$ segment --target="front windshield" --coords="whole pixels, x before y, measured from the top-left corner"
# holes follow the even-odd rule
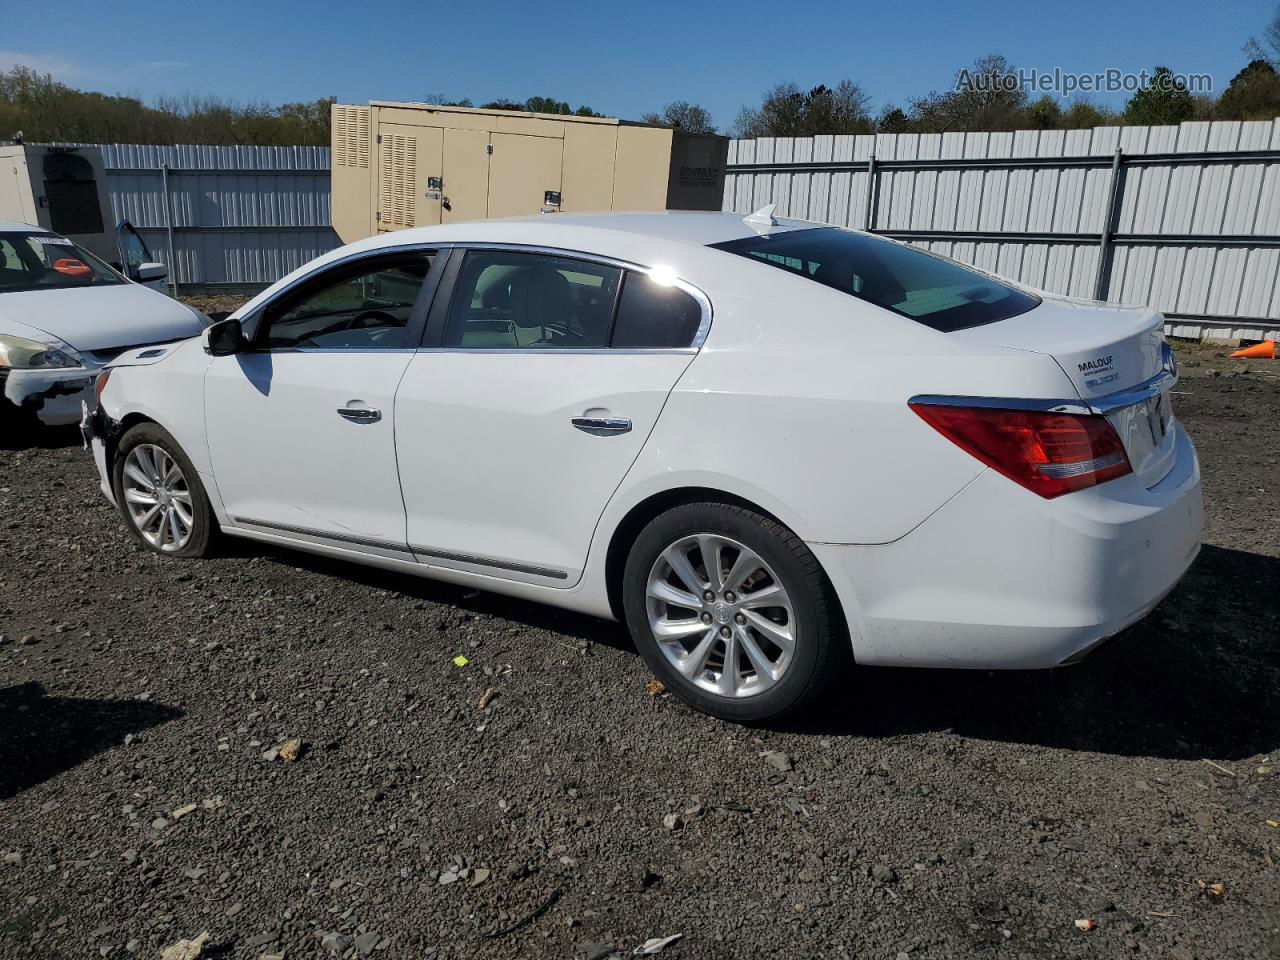
[[[0,293],[119,284],[127,281],[91,253],[67,239],[53,234],[30,232],[0,232]]]

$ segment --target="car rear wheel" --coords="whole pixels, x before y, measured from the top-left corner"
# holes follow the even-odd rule
[[[667,688],[699,710],[730,720],[759,721],[803,707],[824,688],[835,670],[841,635],[833,594],[814,556],[796,535],[772,519],[743,508],[719,503],[697,503],[676,507],[651,521],[634,543],[624,571],[623,596],[628,627],[643,657]]]
[[[113,480],[117,501],[133,535],[146,547],[162,555],[186,558],[207,556],[216,523],[206,492],[192,464],[173,438],[156,424],[148,423],[131,428],[121,440],[114,463]]]

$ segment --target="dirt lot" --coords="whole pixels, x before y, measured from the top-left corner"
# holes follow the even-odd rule
[[[753,730],[705,718],[646,688],[647,672],[618,627],[503,599],[237,542],[211,562],[166,562],[137,549],[98,492],[89,460],[65,433],[0,455],[0,764],[0,957],[156,957],[164,946],[209,931],[203,957],[522,958],[627,955],[647,938],[684,934],[661,955],[676,958],[1280,957],[1280,469],[1280,363],[1225,361],[1213,350],[1186,351],[1176,405],[1199,445],[1206,479],[1206,545],[1190,576],[1148,621],[1080,666],[1043,675],[861,670],[819,711],[786,725]],[[274,753],[290,737],[303,742],[293,763]]]

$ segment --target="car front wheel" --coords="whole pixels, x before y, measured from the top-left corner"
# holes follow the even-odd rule
[[[759,721],[797,709],[815,697],[833,676],[842,637],[834,597],[815,557],[795,534],[772,519],[741,507],[717,503],[695,503],[673,508],[650,522],[634,543],[624,571],[623,598],[628,627],[643,657],[666,687],[697,709],[729,720]]]
[[[114,463],[113,477],[116,499],[133,535],[146,547],[163,555],[187,558],[206,556],[216,522],[206,494],[194,467],[170,434],[154,423],[144,423],[130,429],[121,440]]]

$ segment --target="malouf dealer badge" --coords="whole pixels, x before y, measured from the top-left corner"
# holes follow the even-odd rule
[[[1091,387],[1098,387],[1116,380],[1118,376],[1113,370],[1114,355],[1108,355],[1077,363],[1078,369],[1085,378],[1085,385]]]

